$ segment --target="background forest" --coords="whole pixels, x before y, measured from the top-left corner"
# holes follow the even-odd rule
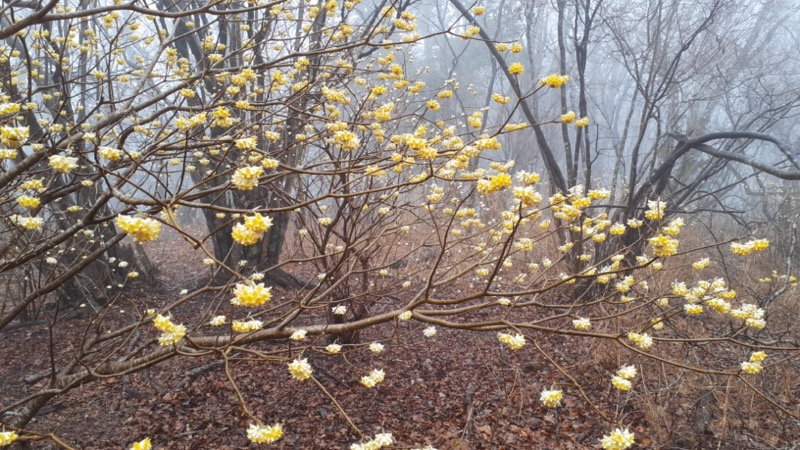
[[[793,0],[275,0],[4,0],[0,9],[0,448],[135,449],[246,448],[383,449],[651,448],[791,449],[800,439],[797,223],[800,219],[800,131],[795,127],[800,105],[800,17]]]

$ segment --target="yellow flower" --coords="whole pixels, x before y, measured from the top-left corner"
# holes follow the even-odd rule
[[[589,125],[589,118],[587,117],[583,117],[575,122],[575,126],[579,128],[581,128],[585,127]]]
[[[766,239],[757,239],[759,240],[754,240],[749,242],[748,244],[752,244],[753,250],[756,251],[762,251],[766,250],[769,246],[769,241]]]
[[[484,14],[486,10],[486,8],[482,6],[477,6],[472,9],[472,13],[476,16],[480,16]]]
[[[743,244],[737,243],[732,243],[730,247],[731,252],[737,255],[742,256],[746,256],[750,254],[755,251],[762,251],[766,250],[769,246],[769,241],[766,239],[761,239],[757,240],[752,240],[747,242]]]
[[[519,53],[521,52],[523,48],[521,43],[517,42],[515,42],[511,45],[510,49],[512,53]]]
[[[306,358],[302,359],[296,359],[291,363],[288,366],[291,374],[296,380],[301,381],[305,380],[311,377],[313,370]]]
[[[385,376],[385,372],[381,369],[373,369],[370,374],[361,378],[361,384],[368,388],[372,388],[373,387],[384,380]]]
[[[517,350],[521,348],[525,345],[525,339],[524,335],[518,334],[513,335],[500,332],[502,333],[498,333],[498,338],[500,342],[505,344],[509,346],[513,350]]]
[[[258,186],[258,177],[262,175],[264,168],[261,166],[244,166],[246,167],[237,168],[230,181],[240,190],[251,190]]]
[[[116,220],[116,223],[121,231],[131,236],[136,241],[142,243],[148,242],[155,239],[159,236],[161,228],[161,223],[153,219],[119,215]]]
[[[119,161],[122,157],[122,152],[121,150],[109,147],[102,146],[98,148],[98,154],[103,158],[112,161]]]
[[[283,425],[277,423],[271,426],[265,425],[257,425],[253,423],[247,430],[247,439],[256,444],[271,444],[279,439],[283,436]]]
[[[590,319],[586,318],[578,318],[580,319],[575,319],[572,321],[573,325],[573,327],[579,330],[588,330],[591,328],[591,324]]]
[[[151,450],[152,448],[150,438],[145,438],[144,440],[137,442],[135,442],[132,446],[130,450]]]
[[[231,303],[235,305],[250,307],[254,307],[262,305],[271,300],[272,296],[271,291],[272,287],[265,287],[263,283],[254,284],[254,283],[245,284],[237,283],[234,289],[233,293],[235,297],[231,299]]]
[[[687,315],[698,315],[702,314],[703,310],[702,306],[700,305],[688,303],[684,305],[684,309]]]
[[[184,337],[186,333],[186,328],[184,325],[174,324],[169,317],[158,314],[154,320],[154,326],[163,333],[159,338],[159,344],[165,346],[176,343]]]
[[[496,93],[495,92],[492,96],[493,99],[496,103],[504,105],[509,103],[510,101],[510,97],[501,95]]]
[[[677,251],[679,241],[662,234],[659,234],[658,236],[648,239],[648,241],[653,248],[654,255],[661,257],[673,256]]]
[[[4,431],[0,433],[0,446],[6,446],[10,445],[17,440],[18,436],[14,431]]]
[[[21,147],[27,140],[29,136],[29,127],[12,127],[4,126],[0,128],[0,142],[8,147],[15,148]]]
[[[214,317],[209,321],[209,325],[214,326],[214,327],[224,325],[226,322],[226,317],[223,315],[219,315]]]
[[[548,407],[553,408],[557,407],[561,405],[561,401],[563,397],[563,394],[561,390],[542,390],[540,397],[540,401],[544,406]]]
[[[569,112],[560,116],[560,119],[563,124],[572,124],[576,117],[576,115],[573,111],[569,111]]]
[[[338,344],[330,344],[325,348],[327,353],[332,354],[338,354],[341,350],[342,346]]]
[[[40,204],[40,198],[32,197],[27,195],[23,195],[19,197],[18,196],[17,201],[20,206],[24,208],[31,209],[38,207]]]
[[[647,201],[648,209],[645,213],[645,218],[652,220],[661,220],[664,216],[666,206],[667,206],[665,202],[659,201],[657,200]]]
[[[520,63],[514,63],[510,65],[508,69],[510,74],[516,76],[521,75],[524,71],[524,66]]]
[[[270,426],[251,424],[247,431],[247,437],[251,442],[256,443],[270,444],[275,442],[281,438],[283,433],[282,424],[277,424]]]
[[[257,143],[257,137],[253,136],[249,137],[235,140],[234,142],[237,149],[248,150],[255,150]]]
[[[540,80],[540,84],[551,88],[559,88],[568,82],[570,76],[564,75],[553,74],[541,79]]]
[[[601,440],[601,445],[604,450],[624,450],[630,448],[634,443],[634,433],[630,433],[627,429],[623,430],[618,428],[613,430],[610,435],[604,436]]]
[[[620,223],[616,223],[610,227],[609,230],[609,234],[613,236],[617,236],[622,235],[625,233],[626,229],[625,225],[624,225]]]
[[[255,232],[249,229],[243,224],[240,223],[235,225],[232,229],[231,235],[233,240],[238,243],[245,246],[249,246],[254,244],[258,242],[261,238],[263,234]]]
[[[307,334],[307,330],[301,329],[299,329],[294,331],[290,337],[290,340],[300,341],[304,340]]]
[[[628,380],[632,379],[636,377],[637,373],[635,366],[631,365],[627,365],[622,367],[617,371],[617,375],[624,379]]]
[[[246,333],[259,330],[263,327],[263,323],[258,320],[253,319],[245,322],[239,321],[233,321],[232,326],[232,331],[239,333]]]
[[[632,382],[618,375],[613,375],[612,382],[613,386],[622,391],[626,391],[630,390],[632,386]]]
[[[653,340],[649,335],[645,333],[641,334],[633,332],[629,332],[627,336],[629,340],[642,349],[646,349],[650,348],[653,344]]]
[[[255,213],[251,216],[245,216],[244,221],[245,219],[244,225],[247,229],[257,233],[263,233],[267,231],[271,228],[272,224],[272,219],[267,216],[263,216],[259,213]]]
[[[478,192],[485,195],[504,189],[512,185],[512,181],[511,176],[506,173],[501,173],[486,179],[479,180],[477,187]]]
[[[757,361],[749,361],[745,362],[742,362],[740,366],[742,371],[748,374],[755,374],[760,373],[763,369],[761,362]]]
[[[63,155],[54,155],[49,157],[49,166],[53,168],[56,172],[63,173],[68,173],[77,168],[78,167],[77,163],[78,159],[77,157],[71,157]]]
[[[21,106],[16,103],[0,103],[0,116],[5,116],[14,115],[20,112]]]

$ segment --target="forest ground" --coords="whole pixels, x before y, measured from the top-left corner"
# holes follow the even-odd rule
[[[355,424],[368,436],[384,431],[393,433],[399,448],[411,449],[431,445],[439,450],[520,449],[596,449],[600,438],[612,429],[572,386],[561,384],[568,380],[531,344],[515,352],[500,347],[495,333],[479,333],[439,328],[435,338],[423,337],[424,324],[411,321],[390,323],[363,331],[360,342],[384,341],[387,350],[375,356],[363,345],[338,356],[306,353],[320,383],[333,395]],[[156,449],[219,449],[260,448],[247,440],[245,430],[251,421],[242,410],[219,357],[207,356],[198,358],[180,357],[131,375],[92,382],[54,400],[30,425],[43,433],[53,431],[73,448],[89,450],[122,449],[139,440],[150,436]],[[607,417],[617,417],[636,434],[638,448],[754,448],[773,448],[744,433],[733,440],[715,441],[711,431],[703,437],[692,430],[694,399],[675,412],[670,405],[660,405],[671,422],[668,440],[634,399],[610,388],[609,377],[623,362],[612,346],[570,336],[537,334],[529,335],[561,366],[580,374],[584,392]],[[346,449],[360,438],[330,399],[310,379],[300,383],[291,378],[284,362],[237,361],[228,368],[252,414],[268,424],[283,422],[285,436],[269,448],[282,449]],[[134,281],[106,319],[108,325],[122,325],[135,319],[131,309],[160,307],[175,300],[178,290],[202,283],[206,274],[199,257],[181,252],[176,242],[148,250],[154,263],[161,268],[157,284],[150,280]],[[0,334],[0,403],[37,391],[48,379],[24,379],[28,375],[47,372],[47,324],[35,323]],[[54,339],[79,343],[90,318],[63,320]],[[561,408],[544,408],[538,401],[541,390],[559,387],[566,393]],[[290,359],[296,356],[295,344],[285,341],[264,343],[255,346]],[[373,390],[361,386],[358,379],[374,367],[386,370],[386,380]],[[199,297],[180,309],[181,318],[191,324],[191,316],[205,314],[208,302]],[[56,448],[52,443],[35,443],[32,448]],[[70,355],[55,355],[58,362]]]

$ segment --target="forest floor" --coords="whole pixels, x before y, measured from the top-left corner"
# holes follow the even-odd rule
[[[558,365],[580,371],[583,393],[593,401],[594,407],[584,400],[580,393],[533,344],[514,352],[500,347],[495,333],[478,333],[439,328],[435,338],[423,337],[425,325],[411,321],[386,324],[362,332],[361,343],[384,342],[387,350],[375,356],[363,344],[336,356],[306,352],[318,382],[335,398],[356,426],[368,436],[391,431],[399,448],[411,449],[431,445],[439,450],[520,449],[596,449],[600,438],[614,427],[601,418],[601,414],[618,420],[636,434],[638,448],[767,448],[756,446],[703,443],[702,438],[670,436],[671,446],[657,445],[656,434],[630,397],[610,388],[609,377],[621,364],[619,357],[593,342],[556,334],[529,335]],[[252,414],[267,424],[283,423],[284,437],[268,448],[283,449],[347,449],[360,438],[330,398],[311,379],[300,383],[291,378],[284,362],[295,357],[297,344],[286,341],[257,344],[254,348],[272,352],[282,360],[270,363],[232,356],[228,374],[217,356],[179,357],[135,374],[96,381],[56,398],[30,425],[45,434],[52,431],[73,448],[89,450],[126,449],[135,441],[150,436],[156,449],[235,449],[264,447],[249,443],[245,432],[251,421],[242,409],[230,381],[230,375]],[[46,384],[47,378],[25,380],[25,376],[48,371],[48,328],[42,324],[18,328],[0,335],[0,405],[34,392]],[[178,290],[200,282],[204,268],[198,259],[165,248],[152,251],[151,259],[163,269],[157,284],[144,280],[135,283],[105,320],[109,327],[136,321],[131,309],[162,306],[175,300]],[[61,321],[56,339],[80,343],[90,318]],[[540,391],[556,387],[565,390],[561,408],[549,409],[539,403]],[[361,387],[358,379],[375,367],[386,371],[386,380],[373,389]],[[202,298],[181,307],[181,318],[206,312]],[[56,448],[53,443],[34,443],[32,448]],[[58,362],[70,355],[53,355]],[[186,278],[184,274],[197,274],[198,279]]]

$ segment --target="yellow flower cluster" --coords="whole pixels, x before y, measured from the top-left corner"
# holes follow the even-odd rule
[[[768,249],[769,245],[769,241],[766,239],[758,239],[749,241],[743,244],[737,243],[731,243],[730,248],[731,252],[737,255],[741,256],[745,256],[749,255],[754,252],[760,252]]]
[[[230,181],[240,190],[251,190],[258,186],[258,178],[262,175],[264,168],[261,166],[244,166],[236,169]]]
[[[629,448],[635,443],[635,435],[627,429],[623,430],[619,428],[613,430],[610,435],[603,436],[601,440],[601,445],[604,450],[624,450]]]
[[[493,93],[492,97],[493,99],[496,103],[504,105],[509,103],[510,101],[510,97],[501,95],[496,93]]]
[[[7,446],[12,444],[18,439],[18,435],[13,431],[4,431],[0,433],[0,446]]]
[[[37,217],[31,217],[21,216],[14,214],[9,217],[9,219],[12,223],[22,228],[29,230],[34,230],[42,228],[44,224],[44,219]]]
[[[247,333],[259,330],[263,327],[263,322],[258,320],[252,319],[247,321],[233,321],[232,326],[232,330],[237,333]]]
[[[590,319],[586,318],[580,318],[572,320],[573,327],[579,330],[588,330],[591,328],[591,324]]]
[[[138,442],[135,442],[130,449],[131,450],[151,450],[152,446],[150,438],[146,438]]]
[[[524,71],[524,66],[520,63],[514,63],[509,66],[508,70],[511,75],[515,75],[516,76],[521,75]]]
[[[654,200],[647,202],[649,209],[645,213],[645,217],[649,220],[661,220],[664,216],[666,206],[665,202]]]
[[[560,88],[569,81],[569,76],[556,74],[552,74],[548,76],[540,79],[540,84],[547,87],[552,88]]]
[[[145,243],[153,240],[159,237],[161,227],[161,223],[153,219],[147,218],[127,216],[119,215],[116,220],[116,224],[121,231],[131,236],[136,242]]]
[[[766,353],[762,351],[758,351],[751,354],[749,361],[742,362],[740,366],[742,371],[748,374],[755,374],[759,373],[763,370],[762,361],[767,357]]]
[[[514,197],[523,207],[530,207],[538,205],[542,200],[542,196],[531,186],[526,186],[522,187],[514,187],[513,192]]]
[[[0,128],[0,141],[4,145],[11,148],[17,148],[22,146],[27,140],[29,136],[29,127],[14,127],[4,126]]]
[[[629,332],[627,336],[630,341],[640,348],[645,350],[653,346],[653,341],[651,337],[646,333],[641,334],[633,332]]]
[[[277,424],[270,426],[254,424],[251,424],[247,431],[247,436],[250,441],[254,443],[265,444],[270,444],[275,442],[281,438],[283,433],[283,429],[281,424]]]
[[[614,387],[621,391],[626,391],[630,390],[632,386],[632,382],[618,375],[614,375],[612,378],[612,383]]]
[[[629,391],[632,387],[632,379],[636,377],[637,373],[635,366],[629,365],[620,368],[617,372],[612,378],[612,382],[613,386],[622,391]]]
[[[762,329],[766,326],[766,322],[764,318],[765,312],[764,310],[753,304],[742,304],[739,308],[735,309],[730,312],[731,316],[737,319],[745,321],[745,325],[757,329]]]
[[[333,139],[333,143],[337,146],[344,151],[353,151],[359,148],[361,142],[357,135],[353,132],[349,130],[340,130],[334,132]]]
[[[237,223],[232,230],[232,237],[234,241],[242,245],[248,246],[254,244],[264,236],[262,235],[272,227],[272,221],[270,217],[264,216],[256,212],[253,216],[245,216],[244,223]]]
[[[649,244],[652,246],[654,255],[661,257],[673,256],[677,251],[679,241],[663,234],[660,234],[656,236],[648,239]]]
[[[177,128],[181,131],[187,131],[190,129],[204,124],[207,119],[207,113],[203,112],[187,118],[181,117],[175,120],[175,124]]]
[[[540,395],[540,401],[544,406],[548,407],[553,408],[561,406],[561,401],[563,397],[563,394],[561,390],[543,390]]]
[[[111,161],[119,161],[122,157],[123,153],[121,150],[104,146],[98,147],[98,153],[101,158]]]
[[[350,450],[379,450],[386,446],[392,445],[395,442],[391,433],[378,433],[373,439],[363,443],[358,443],[350,445]]]
[[[234,297],[230,301],[233,305],[251,307],[261,306],[271,300],[272,296],[271,291],[272,287],[265,287],[263,283],[254,283],[252,282],[247,284],[237,283],[233,291]]]
[[[308,362],[306,358],[301,359],[296,359],[289,364],[288,367],[291,374],[295,379],[299,381],[303,381],[311,377],[313,370],[311,366]]]
[[[692,269],[700,271],[706,268],[710,265],[710,258],[706,257],[692,263]]]
[[[510,187],[512,184],[512,180],[510,175],[506,173],[502,173],[492,176],[488,179],[482,179],[477,182],[477,191],[482,194],[486,195]]]
[[[174,324],[169,317],[158,314],[154,320],[154,326],[163,333],[159,338],[159,344],[165,346],[176,343],[184,337],[186,333],[186,328],[184,325]]]
[[[518,350],[525,345],[525,339],[524,335],[520,334],[514,334],[514,335],[500,332],[502,333],[498,333],[498,338],[500,342],[509,346],[513,350]]]
[[[49,157],[49,166],[53,168],[56,172],[63,173],[68,173],[70,172],[78,167],[77,163],[78,159],[77,157],[71,157],[63,155],[53,155]]]
[[[496,137],[489,137],[485,135],[479,139],[475,142],[475,146],[478,150],[482,151],[487,150],[498,150],[502,148],[502,146]]]
[[[369,375],[363,376],[361,377],[360,381],[362,385],[368,388],[371,388],[375,386],[379,383],[383,381],[385,377],[385,372],[381,369],[373,369]]]
[[[24,208],[31,209],[38,207],[41,203],[39,198],[33,197],[27,195],[23,195],[17,198],[17,202],[20,206]]]
[[[0,104],[0,116],[6,116],[18,114],[21,109],[20,105],[16,103],[9,103],[5,102]]]
[[[234,141],[235,148],[243,150],[255,150],[257,145],[257,137],[253,136],[244,138],[238,139]]]

